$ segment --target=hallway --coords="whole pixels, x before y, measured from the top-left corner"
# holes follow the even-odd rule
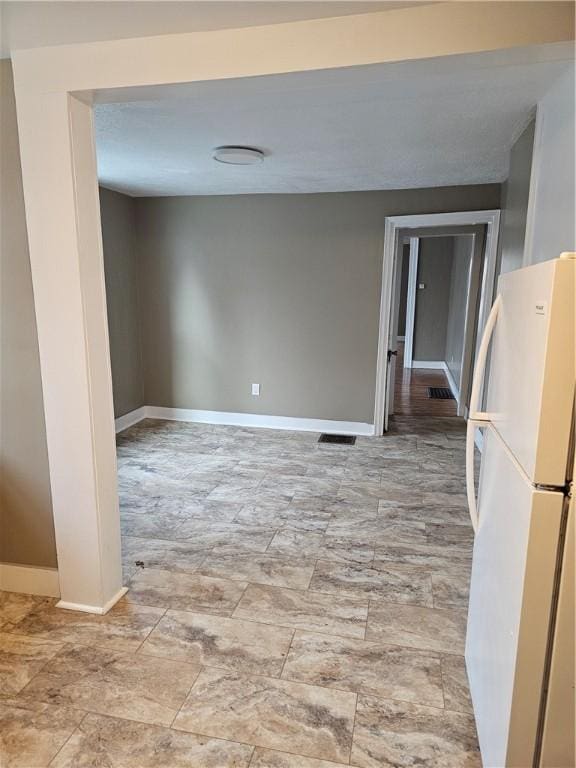
[[[395,418],[385,438],[358,438],[354,446],[318,444],[318,434],[154,421],[142,422],[118,436],[118,465],[127,596],[104,617],[55,609],[51,600],[3,593],[0,614],[0,748],[11,766],[154,768],[226,768],[320,768],[424,765],[428,768],[481,768],[463,658],[472,538],[464,491],[464,424],[459,418]]]
[[[448,379],[444,371],[440,370],[417,368],[404,368],[404,343],[399,341],[396,365],[396,374],[394,392],[394,412],[401,416],[420,415],[446,417],[457,415],[457,405],[456,400],[452,399],[443,400],[439,399],[432,399],[428,397],[428,387],[449,387]]]

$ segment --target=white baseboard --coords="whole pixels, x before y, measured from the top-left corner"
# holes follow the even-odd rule
[[[14,564],[0,563],[0,590],[49,597],[60,597],[58,570],[54,568],[44,568]]]
[[[146,417],[146,406],[142,406],[115,419],[116,434],[132,426],[142,420]]]
[[[146,418],[213,424],[289,430],[296,431],[307,431],[370,436],[374,435],[374,425],[368,423],[332,420],[289,417],[201,410],[173,408],[154,406],[144,406],[116,420],[116,431],[118,432]]]
[[[441,370],[445,370],[445,365],[444,361],[432,361],[412,360],[411,368],[432,369]]]
[[[403,341],[404,343],[405,339],[405,336],[397,336],[397,340],[399,341]]]
[[[460,395],[458,387],[446,362],[444,362],[444,369],[448,382],[451,391],[458,405],[460,400]]]
[[[146,406],[146,417],[151,418],[214,424],[302,431],[325,432],[359,435],[374,435],[374,425],[369,423],[278,416],[212,411],[170,408]]]
[[[59,601],[56,605],[56,607],[64,609],[78,611],[100,615],[104,615],[127,593],[128,589],[127,587],[122,587],[103,607],[95,606],[64,601]]]

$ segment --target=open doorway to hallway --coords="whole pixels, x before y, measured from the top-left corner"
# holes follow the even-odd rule
[[[485,271],[486,224],[454,227],[431,227],[399,231],[394,284],[395,300],[392,304],[390,357],[394,356],[393,379],[388,413],[398,415],[467,416],[480,317],[483,275]],[[485,285],[484,292],[491,290]]]

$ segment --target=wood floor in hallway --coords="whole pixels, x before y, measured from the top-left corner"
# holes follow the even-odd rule
[[[449,387],[448,379],[444,371],[440,370],[417,368],[404,368],[404,344],[400,341],[398,348],[394,394],[394,413],[401,416],[419,415],[436,416],[457,416],[457,405],[455,400],[442,400],[428,398],[428,387]]]
[[[0,752],[2,765],[65,768],[108,766],[115,768],[301,768],[374,767],[481,768],[463,657],[472,540],[464,489],[464,423],[458,418],[396,417],[384,438],[358,438],[354,446],[318,444],[318,434],[153,421],[142,422],[118,436],[118,461],[124,565],[129,594],[104,617],[56,609],[52,600],[3,592],[0,603]]]

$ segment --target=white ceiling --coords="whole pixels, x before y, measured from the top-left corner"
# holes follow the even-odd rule
[[[64,2],[14,0],[0,3],[0,58],[9,57],[12,50],[65,44],[143,36],[255,26],[310,19],[363,13],[424,4],[423,2],[385,2],[381,0],[335,1],[268,2],[264,0],[246,2],[242,0],[224,1],[189,1],[139,2],[109,1]]]
[[[507,175],[510,146],[528,119],[537,101],[566,66],[567,62],[509,63],[498,57],[484,55],[473,57],[452,57],[449,61],[386,65],[177,86],[154,94],[155,99],[95,106],[99,176],[103,185],[135,196],[318,192],[427,187],[504,181]],[[213,162],[212,148],[230,143],[260,147],[269,155],[261,165],[236,167]]]

